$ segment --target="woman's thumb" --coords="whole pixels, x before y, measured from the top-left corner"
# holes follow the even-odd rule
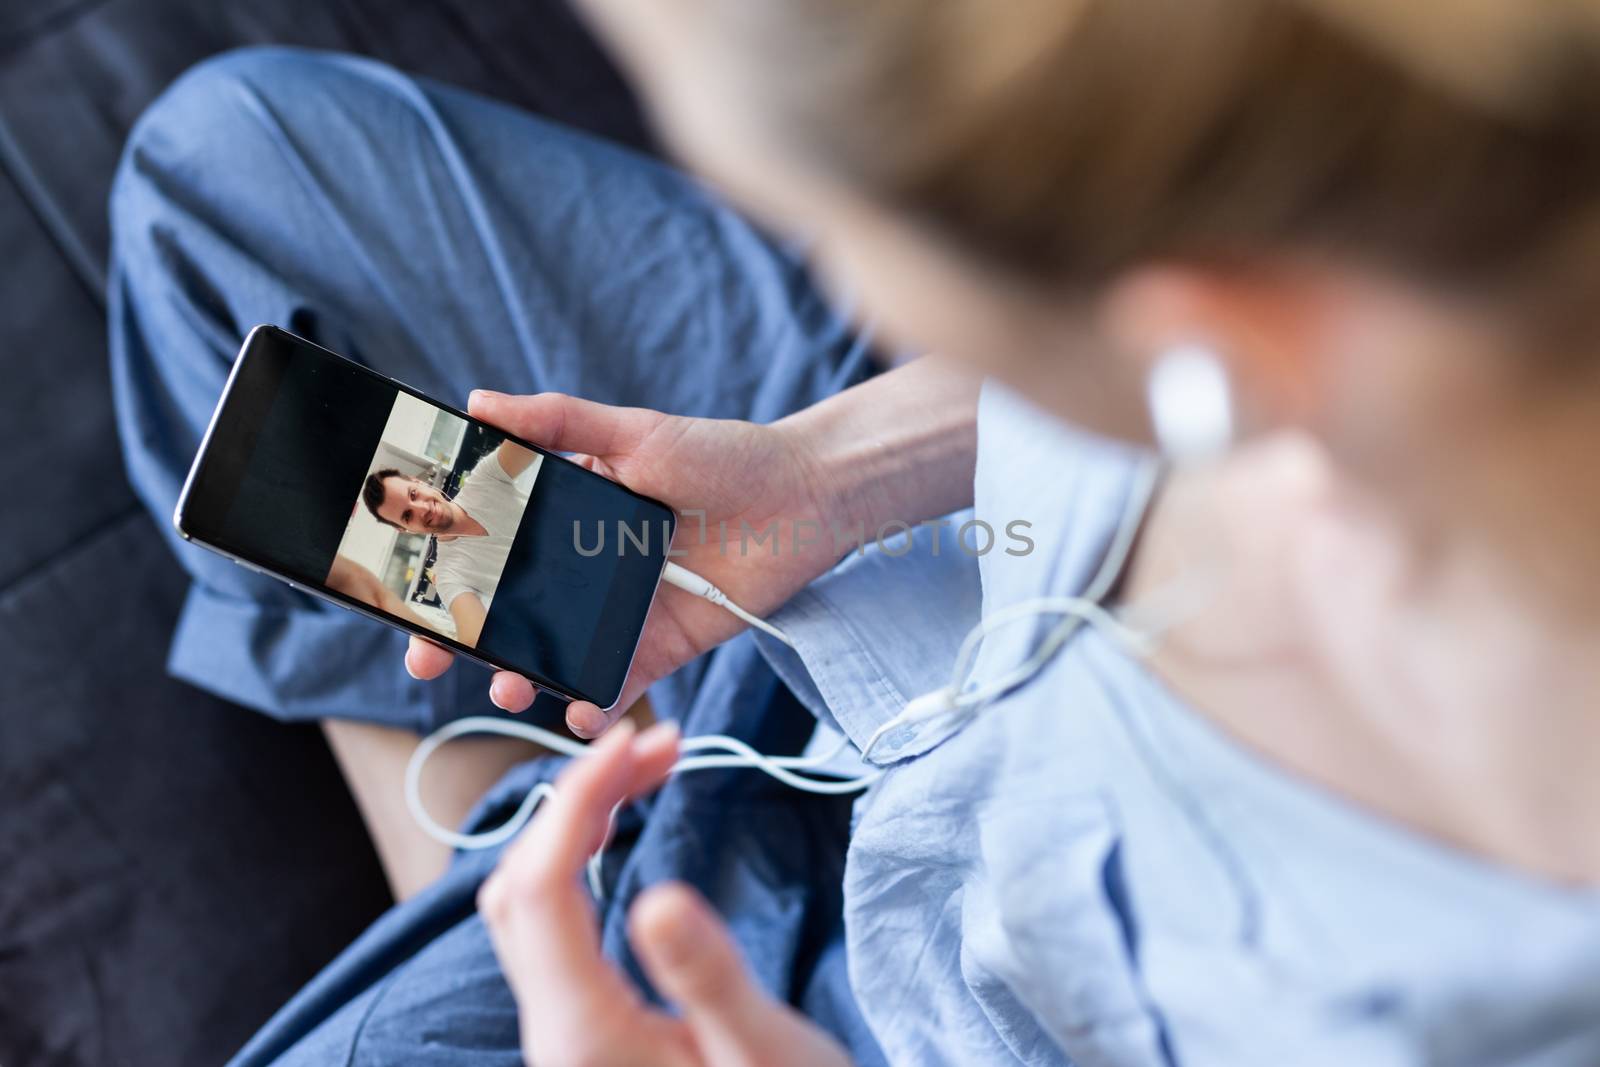
[[[641,894],[630,912],[630,938],[656,988],[686,1011],[724,1011],[746,1008],[764,996],[751,983],[737,949],[723,925],[699,895],[683,884],[670,883],[653,887]]]
[[[474,390],[469,399],[469,413],[475,417],[552,451],[585,453],[598,456],[619,455],[631,452],[663,415],[645,409],[614,407],[558,393],[511,395],[485,390]]]
[[[630,940],[655,988],[678,1006],[706,1063],[715,1067],[762,1064],[822,1066],[845,1063],[844,1054],[833,1041],[762,991],[751,978],[727,929],[698,894],[682,884],[666,883],[642,892],[629,915]]]

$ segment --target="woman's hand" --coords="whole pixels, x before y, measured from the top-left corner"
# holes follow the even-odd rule
[[[588,469],[680,510],[673,560],[711,581],[742,606],[760,616],[773,611],[807,583],[830,567],[856,543],[835,538],[828,524],[841,521],[840,502],[830,478],[800,435],[783,424],[767,426],[738,421],[676,417],[645,409],[612,407],[558,394],[516,396],[475,391],[468,406],[473,416],[554,451],[569,452]],[[568,709],[568,725],[581,736],[597,736],[655,681],[742,630],[745,626],[722,608],[669,586],[662,587],[652,608],[622,696],[608,716],[593,704],[575,701]],[[527,679],[502,671],[491,682],[491,699],[502,708],[518,712],[532,703],[536,690]],[[420,638],[413,638],[405,663],[418,678],[435,678],[450,665],[452,653]],[[755,541],[771,528],[775,539]]]
[[[653,887],[638,898],[629,915],[629,939],[652,982],[681,1012],[676,1018],[648,1006],[634,987],[600,955],[596,918],[579,876],[589,856],[602,845],[613,807],[658,785],[679,754],[676,728],[664,722],[637,736],[625,721],[561,774],[555,790],[482,887],[477,901],[517,1004],[525,1061],[547,1067],[651,1064],[664,1067],[843,1067],[848,1057],[830,1037],[752,982],[724,925],[690,888],[671,884]]]
[[[613,407],[552,393],[521,397],[474,391],[468,407],[474,416],[553,451],[573,453],[584,466],[681,511],[673,559],[721,588],[732,600],[760,617],[770,613],[863,541],[971,504],[979,380],[923,358],[894,369],[771,425],[673,416],[645,409]],[[657,596],[621,697],[608,715],[591,703],[575,702],[568,707],[567,724],[580,736],[595,737],[656,681],[745,628],[723,608],[666,585]],[[453,654],[429,641],[413,637],[405,664],[417,678],[434,678],[448,668]],[[532,703],[536,689],[521,676],[500,671],[491,682],[491,699],[501,708],[519,712]]]

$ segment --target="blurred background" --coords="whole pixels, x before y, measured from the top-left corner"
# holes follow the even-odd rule
[[[282,43],[356,52],[494,96],[623,143],[649,149],[637,109],[606,61],[560,0],[273,0],[0,0],[0,446],[29,505],[27,522],[9,524],[0,565],[0,855],[0,1062],[7,1066],[221,1064],[282,1003],[389,904],[388,891],[352,802],[316,727],[276,723],[173,681],[164,672],[168,642],[187,584],[160,535],[127,486],[112,419],[105,348],[106,199],[123,140],[140,111],[189,65],[235,46]]]

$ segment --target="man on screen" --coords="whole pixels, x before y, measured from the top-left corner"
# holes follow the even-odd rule
[[[438,544],[433,583],[455,623],[457,641],[475,647],[529,498],[514,480],[543,457],[508,440],[482,458],[468,474],[453,498],[417,479],[389,467],[369,474],[362,488],[362,500],[375,519],[403,531],[434,536]]]

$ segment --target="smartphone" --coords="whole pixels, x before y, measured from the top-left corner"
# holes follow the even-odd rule
[[[180,495],[173,519],[180,536],[314,595],[438,643],[493,668],[513,671],[561,697],[610,707],[619,699],[677,527],[673,509],[273,325],[253,328],[241,349]]]

